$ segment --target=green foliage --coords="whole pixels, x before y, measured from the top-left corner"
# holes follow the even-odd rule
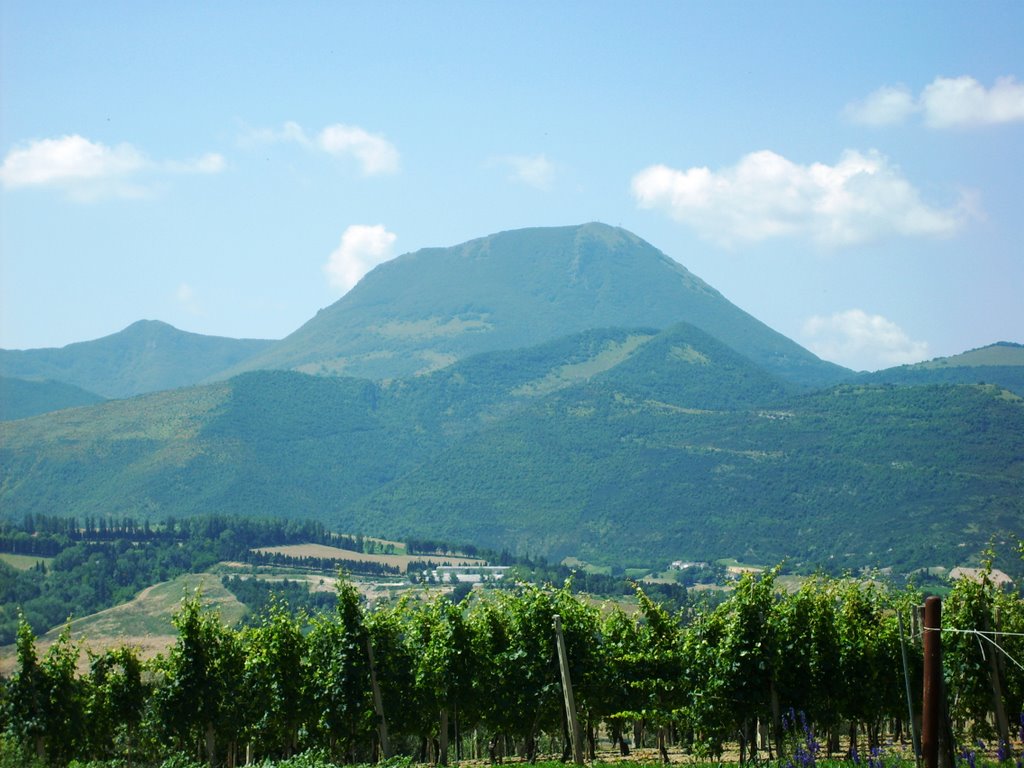
[[[1007,659],[1024,660],[1024,603],[1019,596],[999,589],[991,580],[991,562],[978,580],[964,577],[957,580],[942,608],[942,626],[957,631],[942,634],[943,661],[947,685],[958,694],[951,704],[951,717],[964,726],[971,741],[996,740],[999,734],[985,715],[991,710],[993,693],[991,685],[992,657],[996,660],[1012,736],[1015,726],[1016,713],[1024,712],[1024,670]]]
[[[100,758],[109,758],[116,754],[125,753],[130,757],[136,751],[146,700],[151,694],[151,687],[142,681],[142,663],[133,648],[121,647],[90,655],[90,673],[86,685],[85,721],[88,725],[87,735],[90,754]]]
[[[307,711],[310,701],[306,694],[310,687],[307,677],[306,659],[308,654],[300,620],[289,612],[286,604],[272,600],[267,612],[257,626],[248,630],[245,635],[245,659],[244,663],[245,695],[260,702],[262,711],[257,719],[251,724],[248,735],[262,754],[290,756],[298,747],[299,727],[307,720]]]
[[[244,721],[235,707],[249,701],[241,695],[240,687],[245,677],[244,657],[238,635],[221,623],[219,615],[203,609],[199,595],[182,600],[182,608],[173,621],[180,634],[168,657],[158,668],[162,675],[156,690],[156,702],[160,724],[178,747],[201,743],[209,760],[215,760],[218,734],[233,736]]]
[[[838,596],[833,584],[817,576],[805,581],[797,591],[787,599],[779,602],[774,611],[777,635],[772,666],[781,707],[805,712],[812,721],[833,726],[837,718],[842,687],[840,638],[835,613]]]
[[[382,384],[277,371],[248,374],[225,383],[0,424],[0,502],[8,515],[54,508],[85,514],[188,516],[209,507],[249,516],[285,514],[355,530],[474,543],[560,559],[568,554],[604,564],[732,557],[772,563],[787,557],[799,570],[892,567],[904,572],[938,562],[953,565],[980,552],[992,532],[1024,534],[1024,478],[1015,457],[1024,454],[1024,402],[992,386],[929,386],[849,385],[802,395],[713,338],[689,326],[674,326],[663,331],[591,331],[537,348],[484,355],[417,379]],[[615,364],[575,378],[564,373],[605,357],[616,349]],[[553,389],[539,386],[557,372],[561,377]],[[38,608],[58,612],[58,596]],[[12,616],[0,617],[13,637]]]
[[[837,716],[853,722],[868,724],[869,730],[876,729],[884,717],[899,717],[902,710],[899,659],[900,649],[896,618],[886,592],[871,583],[865,584],[851,580],[841,585],[836,621],[836,626],[839,644],[839,678],[842,682],[837,701]]]
[[[353,758],[360,744],[364,744],[374,725],[370,686],[367,635],[359,594],[350,583],[339,579],[337,587],[337,609],[334,615],[319,614],[313,618],[312,627],[307,639],[309,676],[306,701],[316,715],[311,724],[315,731],[326,736],[333,752]]]
[[[40,661],[36,655],[35,639],[27,622],[23,618],[19,625],[17,645],[17,667],[7,693],[6,727],[22,751],[59,764],[66,762],[86,744],[84,725],[86,698],[86,686],[76,673],[78,649],[70,640],[70,633],[66,628]]]
[[[258,520],[224,516],[208,516],[166,521],[157,527],[139,523],[133,518],[110,520],[88,516],[84,519],[28,516],[18,526],[0,522],[0,545],[53,555],[48,567],[17,571],[0,564],[0,645],[13,642],[22,611],[34,631],[42,632],[67,620],[70,614],[82,616],[126,602],[148,586],[189,573],[201,572],[220,561],[256,561],[252,548],[287,543],[333,542],[321,524],[300,521]],[[268,590],[242,581],[231,582],[257,612],[269,599]],[[313,608],[319,604],[315,596],[292,589],[288,596]]]
[[[0,768],[48,768],[44,759],[38,756],[16,737],[8,733],[0,733]]]
[[[5,733],[0,746],[0,764],[31,764],[34,755],[54,766],[89,760],[104,768],[143,759],[171,765],[238,763],[246,746],[261,764],[304,768],[372,761],[379,745],[370,679],[370,649],[395,759],[386,764],[406,766],[410,758],[427,759],[422,744],[442,745],[433,758],[443,761],[444,737],[472,731],[490,739],[496,758],[505,736],[513,738],[526,758],[537,758],[541,734],[563,739],[562,693],[552,617],[561,616],[578,712],[583,722],[619,735],[632,726],[680,734],[696,756],[721,758],[725,744],[739,738],[749,758],[757,758],[752,722],[769,723],[779,759],[813,751],[813,737],[846,721],[864,726],[870,750],[881,748],[880,724],[905,716],[896,616],[920,600],[917,594],[853,580],[811,579],[793,594],[776,592],[773,570],[741,579],[733,593],[713,611],[673,613],[637,588],[638,613],[631,617],[619,610],[601,611],[573,593],[568,582],[558,588],[529,586],[490,592],[457,605],[443,598],[426,603],[404,600],[365,612],[354,586],[341,579],[336,613],[314,617],[307,633],[284,603],[274,603],[254,628],[229,629],[195,596],[185,599],[175,620],[180,636],[169,656],[144,669],[133,651],[121,648],[91,658],[88,674],[76,673],[77,649],[64,637],[39,660],[27,622],[19,633],[18,668],[5,690]],[[949,694],[962,735],[978,735],[992,702],[987,680],[967,644],[946,644]],[[1007,634],[1020,628],[1023,600],[990,584],[958,583],[944,618],[959,624],[998,618]],[[1009,711],[1020,705],[1019,677],[1004,686]],[[807,730],[793,735],[797,720]]]

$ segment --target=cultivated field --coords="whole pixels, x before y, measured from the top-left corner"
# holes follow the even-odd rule
[[[184,575],[176,579],[146,588],[131,601],[70,622],[72,639],[98,652],[110,647],[125,645],[136,647],[143,658],[151,658],[171,647],[178,635],[170,619],[179,609],[182,598],[200,588],[204,603],[219,609],[223,621],[230,625],[238,621],[247,610],[222,585],[218,576],[207,573]],[[0,674],[10,675],[16,662],[14,646],[0,648]],[[59,635],[62,628],[56,628],[37,638],[37,651],[41,657]],[[84,651],[79,663],[84,668],[89,661]]]
[[[434,565],[484,565],[486,561],[476,558],[420,554],[414,555],[390,554],[367,554],[319,544],[302,544],[260,548],[253,551],[264,553],[276,553],[296,558],[314,558],[334,560],[347,560],[359,562],[371,562],[399,568],[402,573],[406,573],[410,562],[427,562]]]
[[[0,561],[4,562],[18,570],[27,570],[34,567],[41,562],[48,567],[53,559],[34,555],[25,555],[5,553],[0,553]]]

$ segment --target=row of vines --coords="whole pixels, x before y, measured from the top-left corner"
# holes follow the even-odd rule
[[[295,615],[282,603],[273,603],[253,627],[230,629],[196,595],[185,599],[176,617],[177,641],[167,655],[144,663],[130,647],[88,656],[88,669],[79,666],[79,650],[66,633],[42,655],[27,623],[19,628],[16,671],[1,687],[4,748],[62,766],[73,760],[125,760],[143,765],[178,753],[212,764],[236,765],[319,748],[339,762],[366,762],[397,754],[441,763],[471,757],[496,761],[515,753],[532,760],[547,745],[562,749],[568,738],[552,619],[561,615],[576,705],[592,758],[597,734],[613,739],[623,752],[639,738],[666,750],[670,743],[699,756],[720,757],[727,744],[740,746],[742,757],[791,757],[794,747],[786,732],[798,723],[804,734],[820,734],[823,750],[838,748],[840,733],[844,751],[876,749],[886,736],[905,734],[908,715],[901,646],[904,641],[915,700],[920,692],[920,644],[909,634],[909,618],[921,596],[855,580],[813,578],[791,594],[778,590],[774,571],[742,578],[728,600],[712,610],[671,614],[638,590],[638,612],[600,608],[565,586],[477,592],[458,605],[442,597],[429,602],[405,600],[366,609],[353,585],[340,580],[335,611],[311,616]],[[944,619],[952,629],[1000,629],[1002,696],[1007,712],[1021,713],[1024,702],[1024,600],[991,585],[961,579],[944,604]],[[950,716],[960,740],[996,739],[992,724],[991,645],[963,632],[943,635]],[[900,617],[908,630],[901,638]]]

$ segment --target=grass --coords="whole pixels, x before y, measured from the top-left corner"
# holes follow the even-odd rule
[[[741,562],[734,558],[725,558],[716,560],[716,564],[725,566],[728,572],[737,574],[746,572],[759,573],[767,569],[768,566],[757,564],[745,563]]]
[[[28,570],[34,567],[41,561],[48,569],[53,558],[43,557],[32,555],[24,555],[5,553],[0,553],[0,562],[4,562],[18,570]]]
[[[562,564],[568,567],[586,572],[587,573],[605,575],[611,575],[613,567],[596,565],[592,564],[575,557],[570,556],[563,559]]]
[[[623,342],[608,342],[603,350],[594,356],[582,362],[563,365],[556,368],[540,379],[523,384],[510,393],[514,396],[539,396],[553,392],[611,369],[627,358],[637,349],[653,337],[645,334],[636,334],[628,337]]]
[[[369,554],[318,544],[300,544],[261,548],[254,551],[265,553],[276,553],[297,558],[310,557],[314,558],[376,563],[396,567],[403,573],[407,572],[409,562],[427,562],[434,565],[441,565],[447,563],[453,565],[482,565],[486,562],[482,559],[455,556],[388,554]]]
[[[124,645],[135,647],[143,658],[152,658],[167,651],[178,637],[171,620],[179,608],[182,599],[200,588],[204,604],[219,609],[223,622],[233,626],[248,610],[222,586],[219,577],[212,573],[183,575],[173,580],[154,585],[143,590],[131,601],[70,622],[72,640],[96,652]],[[63,627],[57,627],[40,636],[37,641],[37,652],[41,655],[56,641]],[[16,658],[12,647],[0,649],[0,674],[10,674]],[[80,660],[80,667],[88,662],[84,652]]]
[[[1019,366],[1024,365],[1024,348],[1020,345],[992,345],[987,347],[968,351],[951,357],[938,359],[918,364],[919,368],[937,368],[961,366]]]

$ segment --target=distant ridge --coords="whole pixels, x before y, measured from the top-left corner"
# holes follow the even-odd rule
[[[1024,398],[1024,344],[1002,341],[959,354],[914,364],[895,367],[863,375],[862,380],[874,382],[908,385],[937,384],[995,384]]]
[[[0,376],[0,421],[20,419],[67,408],[96,404],[105,399],[100,396],[69,384],[51,381],[30,381]]]
[[[506,231],[448,248],[427,248],[401,256],[372,270],[356,287],[289,336],[226,373],[260,369],[292,369],[308,372],[390,379],[437,369],[469,355],[492,350],[523,348],[592,328],[635,327],[667,328],[682,321],[693,324],[775,374],[805,385],[836,383],[850,372],[820,359],[727,301],[720,293],[653,246],[628,231],[595,222],[583,225]]]
[[[273,342],[262,340],[241,340],[183,332],[161,321],[141,320],[114,334],[95,340],[71,344],[64,347],[24,350],[0,350],[0,375],[35,381],[49,380],[72,385],[109,398],[119,398],[195,384],[229,367],[236,365],[268,347]]]
[[[1002,366],[1024,366],[1024,344],[1015,343],[1006,341],[1001,341],[993,344],[967,351],[960,354],[915,364],[907,367],[929,369],[955,367]]]

